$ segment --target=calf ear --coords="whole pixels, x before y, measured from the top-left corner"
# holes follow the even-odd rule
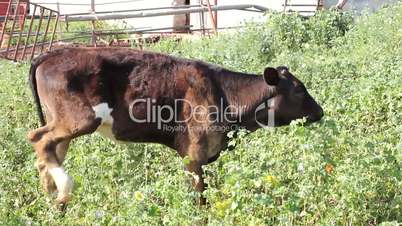
[[[267,67],[264,71],[264,79],[267,84],[273,86],[278,85],[278,84],[280,80],[278,72],[275,68]]]

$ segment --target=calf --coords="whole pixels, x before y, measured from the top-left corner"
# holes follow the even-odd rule
[[[42,127],[30,132],[28,136],[34,147],[37,157],[37,165],[44,190],[48,192],[58,191],[56,202],[66,204],[70,198],[73,185],[72,180],[66,173],[62,166],[70,141],[77,137],[97,131],[113,140],[132,142],[151,142],[163,144],[177,151],[180,156],[188,158],[187,170],[194,174],[192,185],[200,193],[205,189],[202,166],[217,159],[221,150],[225,148],[228,140],[226,134],[230,131],[242,128],[253,131],[261,127],[287,125],[292,120],[305,117],[311,122],[319,120],[323,115],[323,110],[309,94],[303,84],[284,67],[266,68],[261,76],[236,72],[199,61],[179,58],[167,55],[130,49],[110,48],[66,48],[53,51],[40,56],[33,61],[30,72],[30,82]]]

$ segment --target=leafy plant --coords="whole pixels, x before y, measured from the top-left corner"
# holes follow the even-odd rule
[[[265,24],[251,23],[244,29],[209,39],[178,42],[166,40],[148,48],[185,57],[205,60],[234,70],[261,74],[265,66],[287,65],[294,74],[304,82],[311,93],[323,106],[325,115],[321,122],[307,126],[301,121],[293,122],[290,126],[267,130],[262,129],[249,135],[241,134],[230,142],[237,145],[232,151],[224,151],[216,162],[204,168],[209,187],[205,193],[210,205],[199,208],[194,201],[198,195],[189,185],[189,178],[181,169],[186,162],[164,146],[152,144],[116,144],[95,134],[79,138],[73,142],[67,155],[65,167],[75,180],[74,198],[65,213],[56,211],[50,197],[44,195],[40,188],[37,172],[34,166],[35,155],[25,137],[28,130],[36,128],[38,123],[27,81],[28,65],[0,61],[0,177],[0,225],[203,225],[399,225],[402,221],[402,112],[402,3],[370,15],[364,14],[351,20],[350,16],[333,11],[325,11],[307,20],[296,15],[268,14]]]

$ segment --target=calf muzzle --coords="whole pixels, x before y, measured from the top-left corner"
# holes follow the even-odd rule
[[[310,123],[318,121],[324,116],[324,112],[322,108],[320,106],[318,110],[316,113],[312,114],[307,117],[307,122],[311,122]]]

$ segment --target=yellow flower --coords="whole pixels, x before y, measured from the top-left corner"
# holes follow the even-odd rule
[[[232,202],[232,200],[231,199],[228,199],[224,200],[216,202],[215,207],[217,211],[217,213],[219,216],[223,216],[225,215],[225,211],[231,206]]]
[[[274,187],[278,185],[279,183],[278,179],[274,176],[272,175],[268,175],[264,177],[264,181],[267,183],[268,183]]]
[[[142,201],[144,198],[144,196],[142,192],[138,191],[137,190],[134,194],[135,199],[138,201]]]
[[[332,174],[334,169],[334,166],[332,164],[328,163],[327,163],[325,167],[325,171],[329,174]]]

